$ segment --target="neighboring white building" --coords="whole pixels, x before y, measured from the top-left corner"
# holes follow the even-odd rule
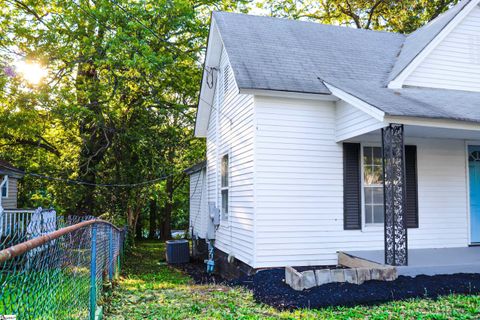
[[[0,160],[0,207],[7,210],[13,210],[17,209],[18,191],[18,180],[23,178],[25,174],[23,171],[15,167],[6,161]]]
[[[313,23],[227,13],[213,13],[195,130],[195,136],[207,138],[207,164],[193,174],[191,180],[191,227],[195,236],[209,239],[208,228],[216,206],[220,211],[220,223],[210,238],[214,238],[217,251],[235,258],[251,268],[337,264],[337,251],[385,249],[396,255],[393,264],[406,264],[402,258],[409,248],[467,247],[480,241],[480,0],[463,1],[429,24],[410,35],[361,30]]]

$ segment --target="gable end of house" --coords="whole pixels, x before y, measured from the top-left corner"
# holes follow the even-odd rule
[[[409,36],[406,40],[393,71],[388,85],[389,89],[399,89],[405,87],[420,87],[472,91],[480,91],[480,43],[480,0],[464,0],[439,19],[448,21],[435,21]]]

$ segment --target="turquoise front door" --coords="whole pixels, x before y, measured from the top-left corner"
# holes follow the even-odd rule
[[[469,146],[469,170],[470,192],[470,213],[471,243],[474,244],[480,244],[480,146]]]

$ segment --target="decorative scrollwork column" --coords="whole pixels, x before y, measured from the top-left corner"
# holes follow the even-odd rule
[[[405,164],[404,141],[404,129],[403,125],[391,124],[382,130],[383,159],[384,187],[385,232],[385,263],[394,266],[404,266],[408,265],[408,249],[405,200],[406,195],[405,184]]]

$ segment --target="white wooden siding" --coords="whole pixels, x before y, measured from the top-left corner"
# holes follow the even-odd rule
[[[190,175],[190,227],[193,231],[196,236],[205,239],[207,236],[207,220],[208,216],[207,203],[206,176],[206,170],[204,169]]]
[[[467,200],[466,157],[465,142],[461,140],[417,139],[407,139],[406,144],[417,144],[418,185],[419,201],[419,222],[420,228],[409,230],[409,242],[410,248],[424,248],[457,247],[467,246],[469,237],[467,209]]]
[[[2,198],[2,205],[4,209],[17,209],[18,186],[18,181],[16,178],[10,177],[8,179],[8,197],[4,198]]]
[[[413,86],[463,90],[480,92],[480,8],[477,6],[430,54],[406,80],[404,84],[408,86]]]
[[[381,128],[385,126],[384,123],[378,120],[364,112],[342,100],[336,103],[336,140],[337,142],[346,140]]]
[[[216,234],[215,246],[228,254],[232,254],[238,259],[253,266],[254,230],[254,210],[253,177],[254,158],[253,154],[254,146],[254,121],[253,96],[239,94],[235,82],[233,70],[229,70],[229,79],[228,92],[223,92],[225,87],[223,73],[229,64],[225,50],[223,50],[220,65],[213,108],[210,116],[207,139],[208,185],[208,201],[217,203],[217,208],[221,208],[220,187],[220,161],[222,156],[228,153],[230,165],[229,208],[229,221],[223,220]]]
[[[337,250],[364,250],[383,249],[383,228],[367,228],[363,230],[343,231],[343,163],[342,144],[336,144],[335,120],[337,113],[334,103],[255,97],[255,115],[257,120],[256,155],[256,240],[256,268],[292,265],[329,265],[337,263]],[[418,144],[419,216],[421,228],[409,230],[409,248],[433,248],[467,246],[468,242],[465,161],[465,143],[461,140],[415,139],[406,142]]]

